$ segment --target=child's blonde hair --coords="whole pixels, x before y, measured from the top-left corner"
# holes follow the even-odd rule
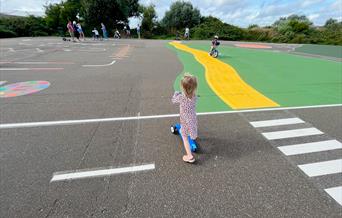
[[[195,92],[197,88],[197,78],[189,73],[185,73],[181,81],[181,86],[185,94],[188,98],[192,98],[195,94]]]

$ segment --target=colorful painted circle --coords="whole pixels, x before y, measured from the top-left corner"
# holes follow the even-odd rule
[[[238,47],[249,48],[264,49],[268,49],[273,47],[267,45],[253,44],[233,44]]]
[[[48,81],[25,81],[27,82],[23,82],[15,83],[11,84],[0,87],[0,98],[5,98],[21,96],[31,94],[37,92],[38,92],[47,88],[51,85],[50,84]]]

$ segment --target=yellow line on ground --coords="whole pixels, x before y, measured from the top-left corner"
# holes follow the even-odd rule
[[[171,45],[180,50],[190,53],[194,56],[196,60],[204,66],[206,79],[208,83],[211,88],[221,99],[223,101],[233,109],[264,108],[269,107],[278,107],[279,105],[259,92],[242,80],[238,73],[237,73],[233,67],[217,59],[212,57],[206,52],[199,50],[191,48],[183,44],[176,42],[170,42]]]

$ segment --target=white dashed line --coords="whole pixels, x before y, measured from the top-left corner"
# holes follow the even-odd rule
[[[50,182],[79,179],[94,177],[107,176],[116,174],[129,173],[141,171],[151,170],[155,169],[155,164],[149,164],[145,165],[133,166],[128,167],[118,168],[114,168],[100,169],[83,171],[67,172],[68,173],[60,172],[54,173],[54,174]]]

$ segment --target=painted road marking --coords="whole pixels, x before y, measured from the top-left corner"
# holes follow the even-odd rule
[[[119,168],[114,168],[100,169],[83,171],[67,172],[68,173],[60,172],[54,173],[52,178],[50,182],[79,179],[88,178],[92,177],[107,176],[117,174],[128,173],[142,171],[151,170],[155,169],[155,164],[148,164],[144,165],[134,166]]]
[[[112,62],[108,64],[98,65],[81,65],[84,67],[98,67],[109,66],[113,65],[116,61],[115,60],[113,61]]]
[[[299,168],[310,177],[320,176],[324,175],[340,173],[342,172],[342,159],[336,159],[338,160],[333,160],[321,162],[312,163],[308,164],[298,165]]]
[[[324,190],[335,200],[342,206],[342,186],[337,186],[339,187],[335,187],[326,189]]]
[[[233,67],[219,60],[208,55],[208,53],[203,51],[191,48],[183,44],[172,42],[170,44],[176,48],[183,51],[187,52],[193,55],[198,62],[204,66],[205,70],[205,77],[209,85],[219,98],[233,109],[261,108],[272,107],[279,107],[279,105],[256,90],[251,86],[244,81],[242,79]]]
[[[42,53],[40,52],[45,52],[39,48],[36,48],[36,51]]]
[[[24,43],[20,42],[19,45],[23,45],[28,46],[33,45],[29,43]]]
[[[319,130],[315,128],[300,128],[302,129],[298,129],[281,131],[267,132],[261,134],[269,140],[282,139],[286,138],[290,138],[315,135],[325,134]]]
[[[294,124],[305,123],[304,121],[298,118],[287,118],[285,119],[276,119],[272,120],[258,121],[250,122],[251,125],[256,128],[261,127],[269,127],[274,126],[287,125]]]
[[[9,52],[14,52],[16,51],[12,48],[8,48]]]
[[[0,64],[18,64],[23,65],[27,64],[38,65],[56,64],[74,64],[74,62],[61,62],[63,61],[59,62],[50,61],[44,62],[31,62],[33,61],[29,62],[31,61],[23,62],[16,62],[6,61],[8,62],[4,61],[0,61]]]
[[[32,122],[22,123],[18,123],[0,124],[0,129],[16,128],[35,127],[43,126],[66,125],[71,125],[88,123],[101,122],[127,121],[133,120],[146,119],[156,119],[167,118],[178,117],[180,114],[165,114],[163,115],[152,115],[146,116],[124,117],[104,118],[94,119],[74,120],[52,121]],[[205,112],[197,113],[198,116],[213,115],[218,115],[236,113],[245,113],[263,111],[267,109],[257,109],[255,110],[246,110],[232,111],[210,112]],[[318,106],[295,107],[281,108],[268,109],[266,111],[278,110],[286,110],[306,108],[323,108],[323,104]],[[334,105],[325,105],[325,107],[338,107],[342,106],[342,104],[338,104]]]
[[[78,51],[82,52],[97,52],[106,51],[106,49],[101,49],[93,48],[95,49],[85,50],[82,49]]]
[[[293,155],[303,154],[316,152],[332,150],[338,149],[342,149],[342,143],[336,140],[326,140],[328,141],[323,141],[308,143],[299,144],[283,146],[278,147],[279,150],[283,153],[288,156]]]
[[[32,71],[30,70],[35,71],[42,71],[42,70],[46,71],[53,70],[51,71],[60,70],[64,70],[64,68],[0,68],[0,71]]]

